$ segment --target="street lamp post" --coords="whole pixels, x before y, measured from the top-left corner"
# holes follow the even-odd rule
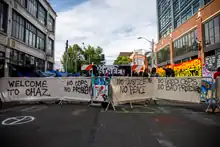
[[[153,67],[155,63],[153,62],[155,61],[154,48],[155,42],[154,44],[154,39],[152,39],[152,41],[149,40],[143,37],[139,37],[136,39],[143,39],[150,43],[151,45],[151,53],[152,59],[151,66]]]
[[[65,47],[66,54],[66,58],[65,67],[66,65],[65,71],[67,74],[67,71],[68,67],[67,69],[68,63],[68,57],[69,59],[68,52],[68,48],[69,44],[68,46],[68,40],[66,40],[66,49]]]

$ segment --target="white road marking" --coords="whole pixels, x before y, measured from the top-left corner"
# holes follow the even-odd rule
[[[1,124],[4,125],[18,125],[28,123],[34,120],[35,120],[35,118],[31,116],[17,116],[19,117],[14,117],[8,118],[4,120],[3,120]]]
[[[31,106],[33,107],[29,107],[21,110],[21,111],[26,112],[35,112],[40,111],[47,108],[47,106]]]
[[[161,146],[166,147],[176,147],[173,143],[166,139],[162,132],[158,132],[160,133],[156,133],[152,135],[156,137],[156,139]]]
[[[17,107],[8,108],[1,110],[0,111],[2,113],[4,113],[10,111],[20,111],[20,109],[27,107],[25,106],[15,106]]]
[[[213,120],[204,116],[193,114],[188,114],[190,115],[185,115],[186,117],[190,119],[198,122],[199,123],[206,125],[220,125],[218,124]]]
[[[157,108],[163,113],[169,114],[171,112],[166,109],[161,107],[160,107]]]
[[[33,106],[32,107],[28,107],[21,110],[22,111],[28,111],[32,109],[35,109],[37,107]]]
[[[73,111],[72,114],[73,115],[77,116],[78,115],[81,113],[85,112],[86,111],[88,110],[86,109],[77,109]]]

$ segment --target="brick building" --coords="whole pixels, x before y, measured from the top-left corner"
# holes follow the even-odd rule
[[[220,0],[157,0],[158,31],[158,43],[156,44],[157,60],[157,67],[168,65],[166,64],[172,64],[170,65],[181,63],[193,59],[197,58],[201,58],[202,63],[207,63],[210,70],[214,70],[220,66]]]
[[[48,2],[47,0],[0,0],[0,77],[7,76],[15,76],[15,69],[20,69],[23,67],[33,66],[40,70],[44,71],[48,69],[53,69],[54,61],[54,49],[55,35],[56,13]]]

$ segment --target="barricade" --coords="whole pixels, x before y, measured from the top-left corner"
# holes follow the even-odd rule
[[[147,99],[153,98],[152,97],[154,93],[154,89],[153,83],[151,78],[141,77],[113,77],[111,81],[112,95],[112,99],[114,106],[116,106],[120,104],[136,102],[144,101]]]
[[[212,77],[202,77],[201,93],[201,102],[204,102],[208,103],[208,100],[214,97],[215,96],[214,92],[215,94],[215,83]]]
[[[216,83],[216,97],[218,100],[219,102],[220,98],[220,78],[217,78]]]
[[[1,94],[0,97],[3,102],[10,102],[19,101],[17,102],[26,101],[40,101],[55,100],[53,101],[60,100],[69,100],[84,101],[88,101],[88,103],[91,99],[91,94],[90,90],[91,84],[91,78],[83,77],[79,77],[53,78],[25,78],[18,77],[20,78],[4,78],[0,79],[0,90]]]
[[[213,78],[213,82],[211,88],[212,94],[211,92],[211,97],[210,99],[210,94],[208,94],[208,99],[205,101],[208,103],[208,107],[207,107],[206,111],[207,113],[210,107],[212,108],[212,112],[214,113],[216,109],[216,108],[220,108],[220,104],[219,106],[220,100],[219,94],[220,92],[220,87],[219,89],[220,80],[218,77],[215,81]]]
[[[201,101],[205,101],[209,104],[207,110],[212,106],[219,107],[218,103],[220,98],[220,79],[218,78],[215,84],[213,78],[209,77],[160,77],[156,78],[138,77],[111,77],[105,76],[103,77],[92,77],[92,79],[89,77],[73,77],[57,78],[53,77],[45,78],[27,78],[23,77],[15,78],[4,78],[0,79],[0,98],[2,102],[19,102],[23,101],[27,102],[34,101],[46,101],[51,100],[55,101],[60,100],[62,105],[62,101],[69,101],[67,100],[76,101],[91,102],[95,101],[108,103],[107,110],[111,104],[115,111],[115,106],[122,104],[128,103],[139,102],[145,101],[152,98],[178,101],[194,103],[200,103]]]
[[[154,96],[158,99],[171,100],[178,101],[196,103],[200,103],[200,91],[202,80],[202,78],[200,77],[171,77],[167,78],[167,77],[165,78],[156,78],[154,85],[154,91],[155,89]]]

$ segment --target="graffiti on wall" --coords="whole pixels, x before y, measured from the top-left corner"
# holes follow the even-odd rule
[[[201,61],[198,57],[198,59],[190,60],[190,61],[179,64],[176,64],[172,66],[170,65],[166,66],[166,68],[170,68],[174,70],[175,76],[176,77],[194,76],[202,76],[202,70]],[[165,76],[165,72],[163,68],[158,68],[157,71],[160,76],[163,77]]]

